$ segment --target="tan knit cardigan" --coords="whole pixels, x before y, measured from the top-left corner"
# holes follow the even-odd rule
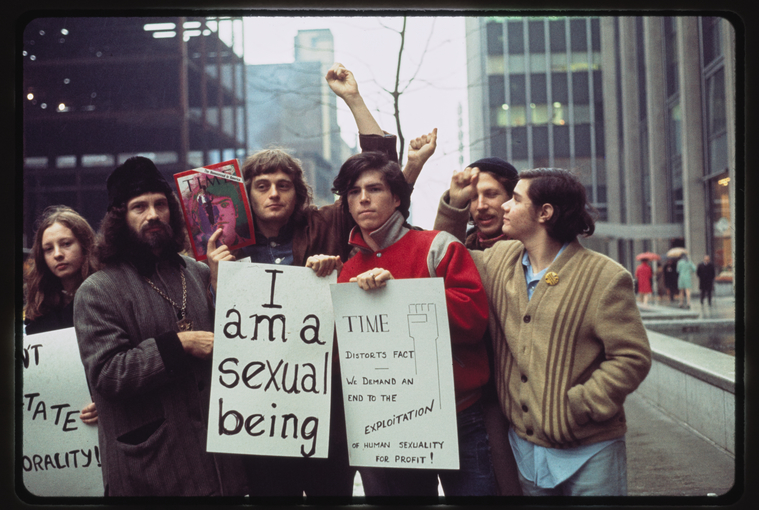
[[[575,239],[549,267],[548,272],[558,274],[558,283],[549,286],[545,278],[539,282],[531,299],[528,298],[522,260],[524,248],[520,241],[501,241],[483,252],[470,251],[480,272],[489,299],[490,311],[489,328],[493,340],[497,389],[502,409],[519,436],[538,445],[555,448],[564,448],[593,443],[621,436],[626,430],[623,403],[627,395],[635,390],[648,373],[651,363],[650,347],[635,299],[631,274],[620,265],[606,256],[584,248]]]

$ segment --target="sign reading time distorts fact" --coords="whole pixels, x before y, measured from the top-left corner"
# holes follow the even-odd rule
[[[74,327],[24,337],[22,354],[23,368],[23,409],[23,453],[21,457],[23,484],[31,494],[44,497],[82,497],[89,496],[102,497],[104,492],[97,426],[83,423],[79,417],[81,410],[91,402],[84,369],[81,361]]]
[[[443,279],[439,278],[388,280],[386,287],[370,291],[361,290],[355,282],[331,285],[336,326],[350,461],[351,466],[360,466],[435,469],[459,469],[456,413],[450,336]]]
[[[327,458],[329,442],[332,350],[334,325],[329,286],[336,281],[336,272],[320,279],[311,268],[221,261],[219,265],[207,449],[213,452],[277,456]]]

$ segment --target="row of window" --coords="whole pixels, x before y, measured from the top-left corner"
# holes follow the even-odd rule
[[[582,52],[588,50],[588,41],[590,37],[590,48],[594,51],[600,51],[600,21],[596,18],[567,18],[556,20],[510,20],[503,23],[493,21],[486,24],[487,49],[488,55],[500,55],[504,53],[504,33],[506,33],[507,47],[508,54],[521,54],[527,52],[532,54],[564,52],[568,49],[573,52]],[[527,29],[527,40],[525,45],[525,25]]]

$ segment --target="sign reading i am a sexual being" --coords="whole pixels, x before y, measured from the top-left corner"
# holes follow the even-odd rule
[[[329,442],[332,353],[334,326],[329,286],[336,281],[336,272],[320,279],[311,268],[239,262],[220,262],[217,289],[212,378],[207,447],[211,452],[275,456],[327,458]]]
[[[335,317],[350,462],[354,466],[437,469],[459,469],[456,411],[450,338],[444,286],[441,278],[390,280],[385,287],[368,291],[361,290],[356,283],[335,284],[331,287]]]

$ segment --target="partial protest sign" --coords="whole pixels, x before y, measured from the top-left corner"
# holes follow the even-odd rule
[[[354,283],[337,284],[331,286],[337,336],[350,462],[354,466],[442,469],[459,469],[456,411],[450,338],[444,286],[441,278],[389,280],[386,287],[369,291],[362,290]]]
[[[320,279],[311,268],[222,261],[219,267],[207,449],[213,452],[278,456],[327,458],[329,437],[332,350],[334,327],[329,285],[336,281],[336,273]]]
[[[23,453],[21,460],[24,487],[33,495],[44,497],[70,497],[103,496],[104,492],[101,464],[101,455],[98,444],[97,425],[85,425],[79,418],[80,412],[91,400],[78,348],[74,327],[24,337],[22,354],[23,368]]]

